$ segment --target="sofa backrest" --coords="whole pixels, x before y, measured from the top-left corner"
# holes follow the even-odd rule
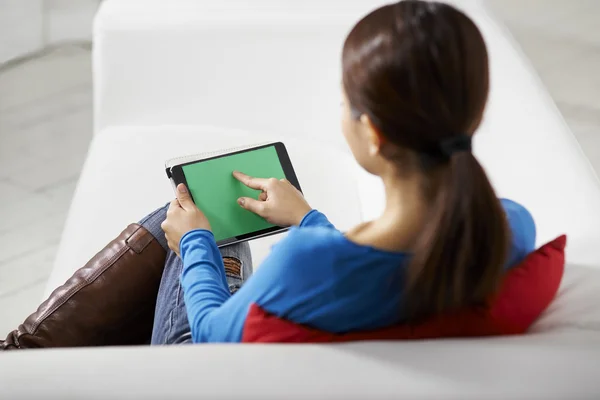
[[[324,142],[345,148],[339,126],[340,100],[340,52],[345,35],[360,17],[385,2],[377,0],[347,0],[343,2],[319,0],[255,0],[251,2],[235,0],[206,1],[186,0],[108,0],[103,3],[95,21],[94,73],[96,130],[116,125],[210,124],[260,132],[279,133],[284,141],[286,136],[302,137],[315,143]],[[488,44],[491,63],[491,93],[486,116],[475,141],[475,150],[501,196],[512,198],[531,210],[538,225],[538,245],[564,233],[569,234],[568,262],[600,265],[600,254],[595,247],[600,241],[600,186],[588,162],[533,70],[505,29],[496,23],[478,0],[453,1],[477,22]],[[373,178],[359,173],[364,219],[378,215],[383,203],[380,183]]]

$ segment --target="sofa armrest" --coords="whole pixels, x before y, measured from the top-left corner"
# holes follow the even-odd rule
[[[470,340],[445,340],[418,342],[372,343],[358,343],[342,345],[213,345],[55,350],[8,352],[0,357],[0,398],[91,399],[228,399],[241,397],[251,399],[448,399],[562,399],[597,398],[600,391],[600,382],[597,378],[597,363],[600,344],[597,334],[563,332],[560,336],[547,334],[512,338]]]

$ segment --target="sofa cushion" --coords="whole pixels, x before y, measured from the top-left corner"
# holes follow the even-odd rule
[[[374,331],[333,334],[297,324],[268,313],[256,304],[252,305],[247,318],[242,338],[242,342],[340,342],[366,340],[428,339],[446,337],[467,337],[518,334],[526,332],[549,305],[558,291],[564,270],[564,251],[567,237],[563,235],[530,254],[523,262],[508,272],[497,294],[491,301],[489,307],[480,307],[436,317],[415,325],[400,325]]]

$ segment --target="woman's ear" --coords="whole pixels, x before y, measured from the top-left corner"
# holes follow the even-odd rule
[[[375,126],[372,121],[367,114],[361,114],[360,121],[363,126],[363,129],[366,135],[368,150],[369,155],[374,156],[379,155],[381,147],[385,140],[383,136]]]

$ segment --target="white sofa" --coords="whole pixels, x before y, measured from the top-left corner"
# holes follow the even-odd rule
[[[569,235],[566,272],[559,296],[527,336],[502,338],[332,345],[209,345],[162,348],[112,348],[15,352],[0,357],[0,398],[145,398],[218,398],[465,399],[559,399],[600,398],[600,185],[587,160],[533,71],[508,34],[477,0],[454,1],[478,22],[488,43],[491,61],[492,85],[489,107],[474,147],[500,195],[518,200],[531,210],[537,222],[539,245],[565,232]],[[105,0],[97,16],[94,33],[95,135],[71,208],[47,293],[62,282],[126,225],[173,197],[162,162],[173,156],[273,139],[285,141],[309,201],[328,215],[341,229],[377,214],[382,205],[380,184],[360,171],[345,148],[339,130],[339,56],[344,35],[359,17],[382,3],[375,0],[256,0],[252,1],[150,0]],[[258,264],[276,237],[252,242],[253,257]]]

